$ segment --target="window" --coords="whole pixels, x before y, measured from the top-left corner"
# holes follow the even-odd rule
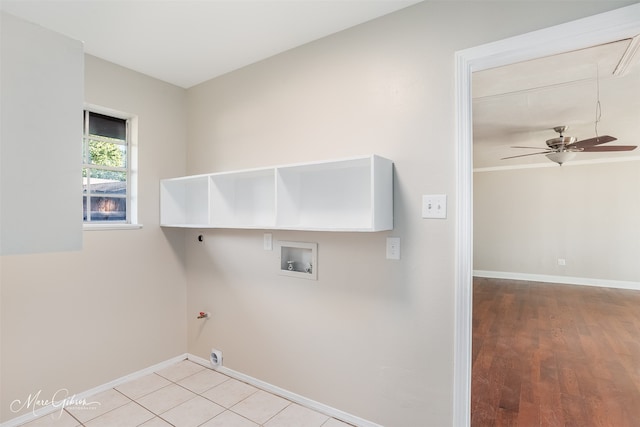
[[[131,202],[132,187],[131,183],[132,179],[130,119],[107,115],[85,109],[84,113],[83,150],[83,218],[85,224],[127,224],[135,222]]]

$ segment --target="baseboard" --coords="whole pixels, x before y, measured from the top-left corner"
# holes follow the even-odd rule
[[[289,400],[316,411],[358,427],[383,427],[380,425],[372,422],[302,396],[255,378],[228,368],[223,366],[213,367],[209,360],[191,354],[187,354],[187,359],[211,369],[213,369],[228,376]]]
[[[472,275],[476,277],[517,280],[530,281],[549,283],[555,283],[575,285],[591,286],[612,288],[636,290],[640,290],[640,282],[608,280],[588,278],[565,276],[546,275],[522,273],[494,271],[474,270]]]
[[[223,366],[213,368],[208,360],[188,353],[184,353],[167,360],[82,392],[73,395],[73,401],[81,401],[99,393],[109,390],[125,383],[153,373],[186,359],[244,382],[329,416],[359,427],[383,427],[380,425],[307,398]],[[0,427],[16,427],[40,417],[61,410],[61,406],[64,401],[59,401],[1,423]]]
[[[188,358],[186,353],[154,365],[124,376],[117,379],[85,391],[83,392],[74,394],[73,401],[80,401],[102,392],[147,375],[170,366]],[[36,410],[12,419],[0,424],[0,427],[15,427],[45,415],[53,413],[61,410],[61,406],[64,400],[62,400],[40,408]]]

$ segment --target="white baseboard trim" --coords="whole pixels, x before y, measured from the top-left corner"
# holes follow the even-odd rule
[[[60,411],[66,401],[72,400],[76,402],[89,398],[92,396],[120,385],[152,373],[170,366],[183,360],[187,359],[187,353],[182,354],[165,361],[124,376],[80,393],[77,393],[62,400],[40,408],[12,419],[0,424],[0,427],[15,427],[45,415]]]
[[[80,393],[75,394],[62,400],[34,410],[2,423],[0,427],[16,427],[45,415],[60,411],[66,401],[72,400],[76,402],[81,401],[102,392],[163,369],[181,361],[187,359],[204,366],[279,396],[329,416],[359,427],[384,427],[380,425],[345,412],[302,396],[223,366],[213,368],[209,360],[188,353],[184,353],[165,361],[124,376]]]
[[[549,283],[555,283],[575,285],[591,286],[612,288],[636,290],[640,290],[640,282],[608,280],[588,278],[565,276],[544,275],[536,274],[508,272],[477,270],[473,270],[473,276],[477,277],[516,280],[531,281]]]
[[[384,427],[380,425],[326,405],[299,395],[266,382],[236,371],[223,366],[213,368],[209,360],[187,353],[187,359],[211,369],[215,370],[238,380],[244,382],[271,393],[331,417],[359,427]]]

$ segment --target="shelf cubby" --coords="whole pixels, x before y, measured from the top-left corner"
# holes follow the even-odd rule
[[[275,222],[275,171],[272,169],[216,174],[211,175],[211,192],[210,197],[211,223],[212,227],[229,228],[271,228]]]
[[[168,180],[163,180],[161,186],[161,218],[160,223],[165,226],[186,227],[204,227],[209,226],[209,176],[204,175],[178,178]]]
[[[368,159],[349,160],[278,168],[278,199],[277,203],[279,207],[278,228],[293,229],[308,229],[351,230],[371,228],[371,174]]]

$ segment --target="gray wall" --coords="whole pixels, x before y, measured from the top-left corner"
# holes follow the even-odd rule
[[[483,172],[474,173],[474,270],[574,277],[607,281],[635,282],[640,289],[640,265],[637,258],[640,250],[640,161],[578,165],[567,164],[561,167]],[[558,266],[558,257],[566,260],[566,266]]]
[[[608,3],[548,3],[426,2],[208,81],[188,91],[189,119],[188,172],[195,174],[376,153],[395,161],[395,229],[391,232],[364,234],[274,232],[274,239],[318,242],[318,282],[299,280],[276,275],[277,254],[262,250],[262,231],[207,231],[204,246],[196,241],[197,232],[187,233],[188,312],[211,311],[214,318],[205,324],[189,317],[189,352],[207,358],[211,347],[223,350],[225,366],[383,425],[392,427],[452,424],[454,301],[455,136],[454,131],[454,51],[612,8]],[[423,220],[420,216],[421,194],[449,194],[449,217],[445,220]],[[385,240],[389,235],[401,237],[401,261],[385,260]]]

